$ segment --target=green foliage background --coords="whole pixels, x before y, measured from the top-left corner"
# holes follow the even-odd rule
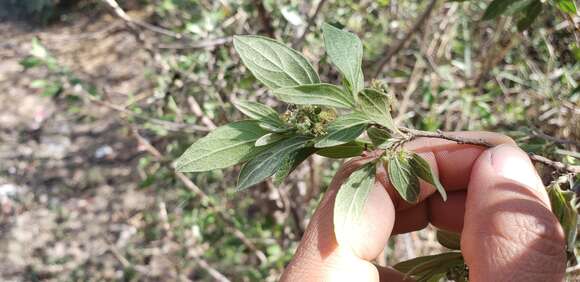
[[[393,0],[365,1],[336,0],[302,1],[267,0],[263,1],[143,0],[139,1],[117,1],[128,11],[141,11],[139,20],[181,34],[181,39],[161,34],[139,26],[133,27],[144,35],[141,45],[149,54],[147,68],[142,70],[142,78],[150,82],[141,93],[125,93],[125,101],[113,100],[103,90],[103,82],[86,79],[39,42],[34,43],[29,56],[20,61],[25,69],[46,69],[46,75],[30,86],[66,106],[78,124],[95,118],[85,112],[88,108],[124,106],[113,111],[122,122],[126,138],[135,139],[135,130],[155,151],[144,149],[129,169],[135,170],[134,184],[166,207],[167,219],[162,218],[157,209],[139,211],[142,223],[130,244],[119,251],[129,264],[113,260],[114,278],[130,281],[149,279],[216,281],[212,269],[235,281],[275,281],[294,252],[309,217],[340,163],[319,159],[308,160],[280,186],[268,182],[246,192],[234,193],[239,168],[187,174],[193,185],[176,174],[170,164],[194,141],[207,134],[211,127],[243,119],[231,102],[237,99],[256,101],[275,107],[282,113],[285,109],[244,67],[233,48],[231,37],[238,34],[257,34],[274,37],[303,52],[318,70],[322,81],[338,82],[338,73],[333,69],[324,52],[321,28],[323,22],[345,27],[359,36],[364,44],[363,71],[366,77],[373,77],[397,98],[393,116],[400,125],[426,130],[486,130],[502,132],[514,138],[524,149],[570,164],[579,164],[580,116],[580,65],[579,30],[570,26],[570,18],[578,20],[578,15],[568,15],[548,3],[527,31],[518,31],[517,22],[526,11],[514,11],[488,21],[481,20],[490,1],[438,1],[429,17],[376,76],[378,64],[397,42],[404,39],[428,5],[427,1]],[[143,250],[149,248],[164,250],[170,259],[169,273],[151,278],[144,269],[151,267],[149,257]],[[97,268],[87,268],[82,266],[55,277],[66,280],[111,279]],[[77,8],[60,14],[61,18],[72,13],[82,14],[93,8],[105,16],[109,11],[100,1],[79,1]],[[401,260],[392,244],[387,250],[389,264]],[[545,182],[551,181],[551,171],[541,168]],[[199,105],[201,113],[195,109],[192,101]],[[144,94],[146,99],[133,99]]]

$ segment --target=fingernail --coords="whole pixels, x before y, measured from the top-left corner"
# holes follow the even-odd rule
[[[536,171],[527,154],[517,147],[509,144],[503,144],[491,149],[491,164],[497,174],[503,177],[535,189],[538,189],[543,185]]]

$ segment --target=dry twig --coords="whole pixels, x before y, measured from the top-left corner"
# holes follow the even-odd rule
[[[292,44],[294,48],[298,48],[303,42],[312,25],[313,25],[317,17],[320,12],[326,1],[327,0],[320,0],[314,12],[308,19],[305,27],[303,32],[302,33]]]
[[[420,58],[415,63],[409,80],[407,88],[403,94],[403,98],[401,102],[398,107],[398,113],[395,119],[395,123],[397,124],[403,120],[410,102],[411,95],[413,94],[419,85],[422,78],[423,80],[423,75],[424,65]]]
[[[217,46],[228,44],[232,41],[232,37],[219,37],[217,38],[209,39],[205,39],[197,42],[185,43],[162,44],[155,45],[157,48],[162,49],[204,49],[213,48]]]
[[[229,43],[233,39],[230,37],[226,37],[211,39],[204,39],[199,41],[184,34],[172,31],[168,29],[164,28],[131,18],[119,5],[116,0],[100,0],[105,4],[113,11],[114,15],[122,20],[140,42],[146,45],[145,48],[149,49],[144,39],[143,34],[140,33],[140,29],[148,30],[155,33],[174,38],[175,39],[188,41],[187,43],[167,44],[160,44],[154,47],[162,49],[200,49],[211,48]]]
[[[214,268],[206,261],[200,257],[196,257],[193,259],[195,259],[199,266],[203,268],[216,281],[223,282],[229,282],[232,280],[230,280],[221,273]]]
[[[262,25],[263,32],[267,35],[272,38],[274,38],[274,29],[271,22],[272,20],[269,14],[265,8],[262,0],[254,0],[253,2],[258,12],[258,15],[261,21]]]
[[[131,18],[120,6],[115,0],[100,0],[103,2],[110,8],[112,9],[116,16],[123,20],[130,28],[137,32],[138,32],[137,27],[144,28],[153,32],[178,39],[185,37],[182,34],[171,31],[145,22],[137,21]]]
[[[391,48],[387,47],[384,52],[386,54],[379,60],[377,69],[373,77],[377,78],[391,58],[399,52],[411,38],[424,24],[431,14],[437,4],[437,0],[431,0],[431,1],[423,13],[402,39],[398,42]]]
[[[212,129],[205,127],[197,125],[168,121],[144,116],[133,112],[126,109],[125,107],[116,105],[102,100],[94,96],[89,94],[83,87],[76,87],[72,91],[77,95],[96,105],[102,106],[120,113],[126,117],[129,117],[148,122],[161,126],[166,129],[170,131],[183,132],[207,132]]]
[[[220,206],[212,201],[209,196],[196,185],[183,173],[176,171],[175,172],[176,177],[189,189],[197,195],[210,207],[212,207],[217,214],[222,220],[226,226],[248,249],[254,253],[261,263],[265,263],[267,259],[264,253],[256,247],[257,246],[246,237],[243,232],[236,228],[233,221],[225,211],[225,207]],[[159,161],[162,154],[146,139],[140,135],[136,128],[132,127],[133,134],[141,146]],[[169,169],[173,170],[175,169],[171,168]]]
[[[539,129],[534,127],[532,127],[530,132],[532,136],[540,138],[556,143],[564,145],[570,145],[580,147],[580,142],[579,142],[575,140],[570,140],[562,139],[552,136],[549,135],[543,132]]]
[[[200,120],[208,129],[212,130],[216,128],[218,128],[217,127],[213,121],[205,115],[204,114],[198,102],[191,96],[187,97],[187,101],[190,107],[190,109],[196,117],[200,119]]]

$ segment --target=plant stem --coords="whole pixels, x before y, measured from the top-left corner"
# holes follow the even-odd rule
[[[468,144],[486,147],[493,147],[494,145],[480,138],[469,138],[458,136],[451,135],[440,131],[434,132],[424,131],[400,127],[399,130],[409,135],[409,141],[419,137],[434,138],[444,139],[446,140],[453,141],[460,144]],[[551,160],[545,157],[535,154],[527,152],[529,156],[532,161],[541,163],[563,173],[570,173],[575,174],[580,173],[580,166],[569,165],[561,162]]]

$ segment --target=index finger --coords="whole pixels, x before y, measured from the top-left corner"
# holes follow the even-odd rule
[[[416,152],[426,160],[430,165],[435,174],[437,174],[441,183],[447,192],[452,192],[467,189],[470,175],[473,165],[479,156],[488,148],[483,146],[467,144],[458,144],[457,142],[438,138],[418,138],[405,144],[404,148]],[[470,131],[466,132],[449,132],[445,135],[467,138],[485,142],[491,145],[495,146],[503,144],[516,144],[511,138],[502,134],[491,132],[479,132]],[[385,169],[380,167],[378,171],[377,178],[386,189],[392,199],[397,211],[405,210],[416,206],[405,201],[397,194],[388,179],[388,173]],[[421,190],[418,201],[419,204],[437,191],[431,184],[421,181]]]

